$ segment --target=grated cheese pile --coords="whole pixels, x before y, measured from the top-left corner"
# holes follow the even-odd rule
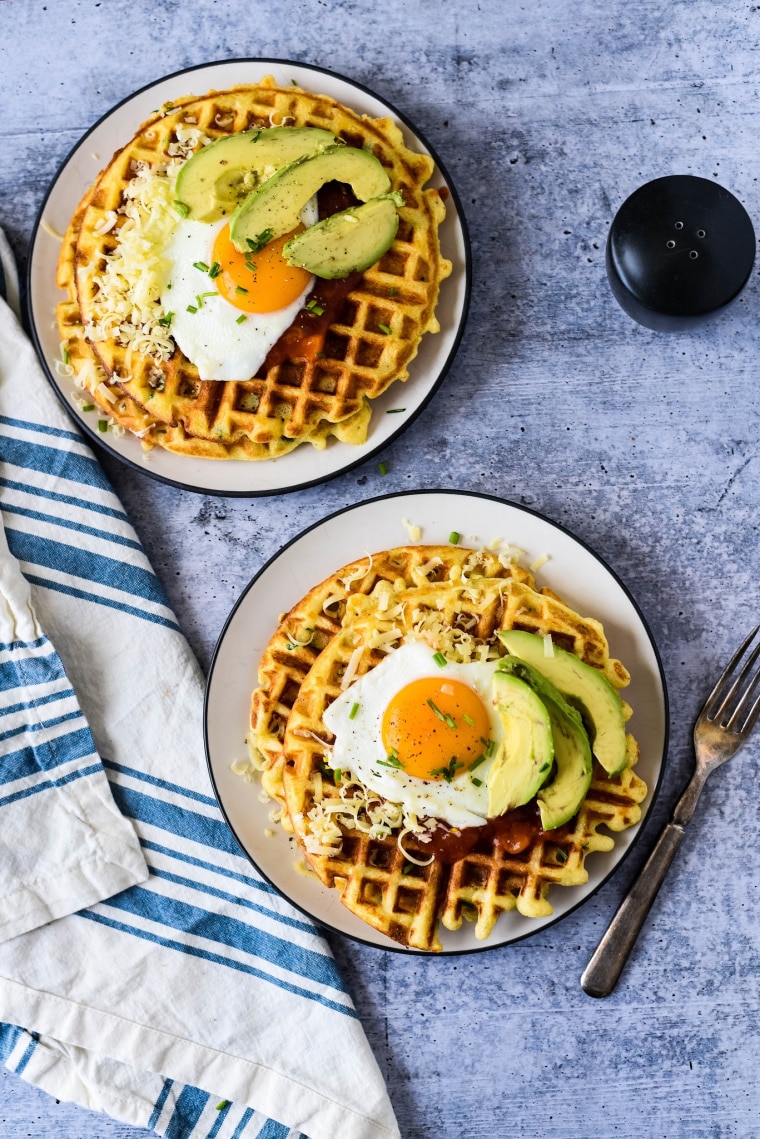
[[[172,265],[163,255],[180,218],[173,207],[175,179],[180,168],[192,153],[210,140],[196,128],[179,124],[176,129],[176,141],[169,145],[170,162],[153,167],[138,162],[135,168],[135,175],[125,188],[123,204],[116,212],[108,211],[100,225],[99,232],[105,233],[116,230],[116,247],[104,258],[105,266],[93,268],[93,282],[97,289],[95,304],[97,320],[86,327],[85,333],[92,342],[100,342],[113,338],[128,349],[158,360],[168,360],[174,352],[174,342],[162,320],[164,315],[159,299]]]

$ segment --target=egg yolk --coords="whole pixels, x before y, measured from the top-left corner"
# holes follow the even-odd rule
[[[213,245],[212,258],[222,268],[215,281],[218,292],[232,305],[243,312],[262,313],[280,310],[295,301],[309,285],[311,277],[304,269],[288,265],[282,254],[283,247],[294,234],[290,233],[274,239],[257,252],[239,252],[230,240],[230,228],[228,223],[219,232]]]
[[[387,705],[382,721],[381,738],[392,764],[398,763],[405,773],[424,779],[449,779],[470,767],[485,751],[490,737],[490,722],[486,708],[477,693],[466,684],[458,680],[442,678],[424,678],[412,682],[400,690]]]

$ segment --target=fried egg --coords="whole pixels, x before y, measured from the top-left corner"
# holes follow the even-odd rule
[[[228,219],[208,224],[182,218],[163,254],[170,267],[160,299],[166,323],[183,354],[197,367],[201,380],[248,380],[257,374],[267,355],[304,306],[315,279],[304,270],[287,265],[281,252],[291,233],[271,241],[257,252],[239,253],[230,240]],[[316,199],[311,200],[302,214],[303,224],[312,225],[317,219]]]
[[[336,739],[327,761],[334,770],[347,770],[369,790],[423,818],[436,818],[456,827],[478,826],[486,822],[488,805],[487,775],[504,733],[491,694],[491,681],[498,662],[437,663],[441,657],[422,641],[404,644],[338,696],[323,714],[323,722]]]

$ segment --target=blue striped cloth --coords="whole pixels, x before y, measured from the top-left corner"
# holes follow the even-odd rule
[[[10,308],[0,300],[0,806],[0,1061],[53,1095],[176,1139],[298,1139],[393,1139],[398,1131],[383,1080],[328,948],[316,928],[255,873],[230,834],[209,788],[202,747],[202,677],[124,511],[90,450],[53,395]],[[13,284],[13,271],[0,233],[0,260]]]

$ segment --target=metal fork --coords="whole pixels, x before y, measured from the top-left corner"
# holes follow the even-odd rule
[[[695,724],[693,735],[696,763],[694,773],[631,890],[620,906],[581,978],[581,986],[589,996],[604,997],[611,993],[620,975],[692,817],[706,781],[711,772],[734,756],[746,741],[760,713],[760,695],[755,695],[760,685],[760,668],[756,665],[760,654],[760,640],[736,674],[741,662],[760,630],[759,624],[732,657],[707,700]]]

